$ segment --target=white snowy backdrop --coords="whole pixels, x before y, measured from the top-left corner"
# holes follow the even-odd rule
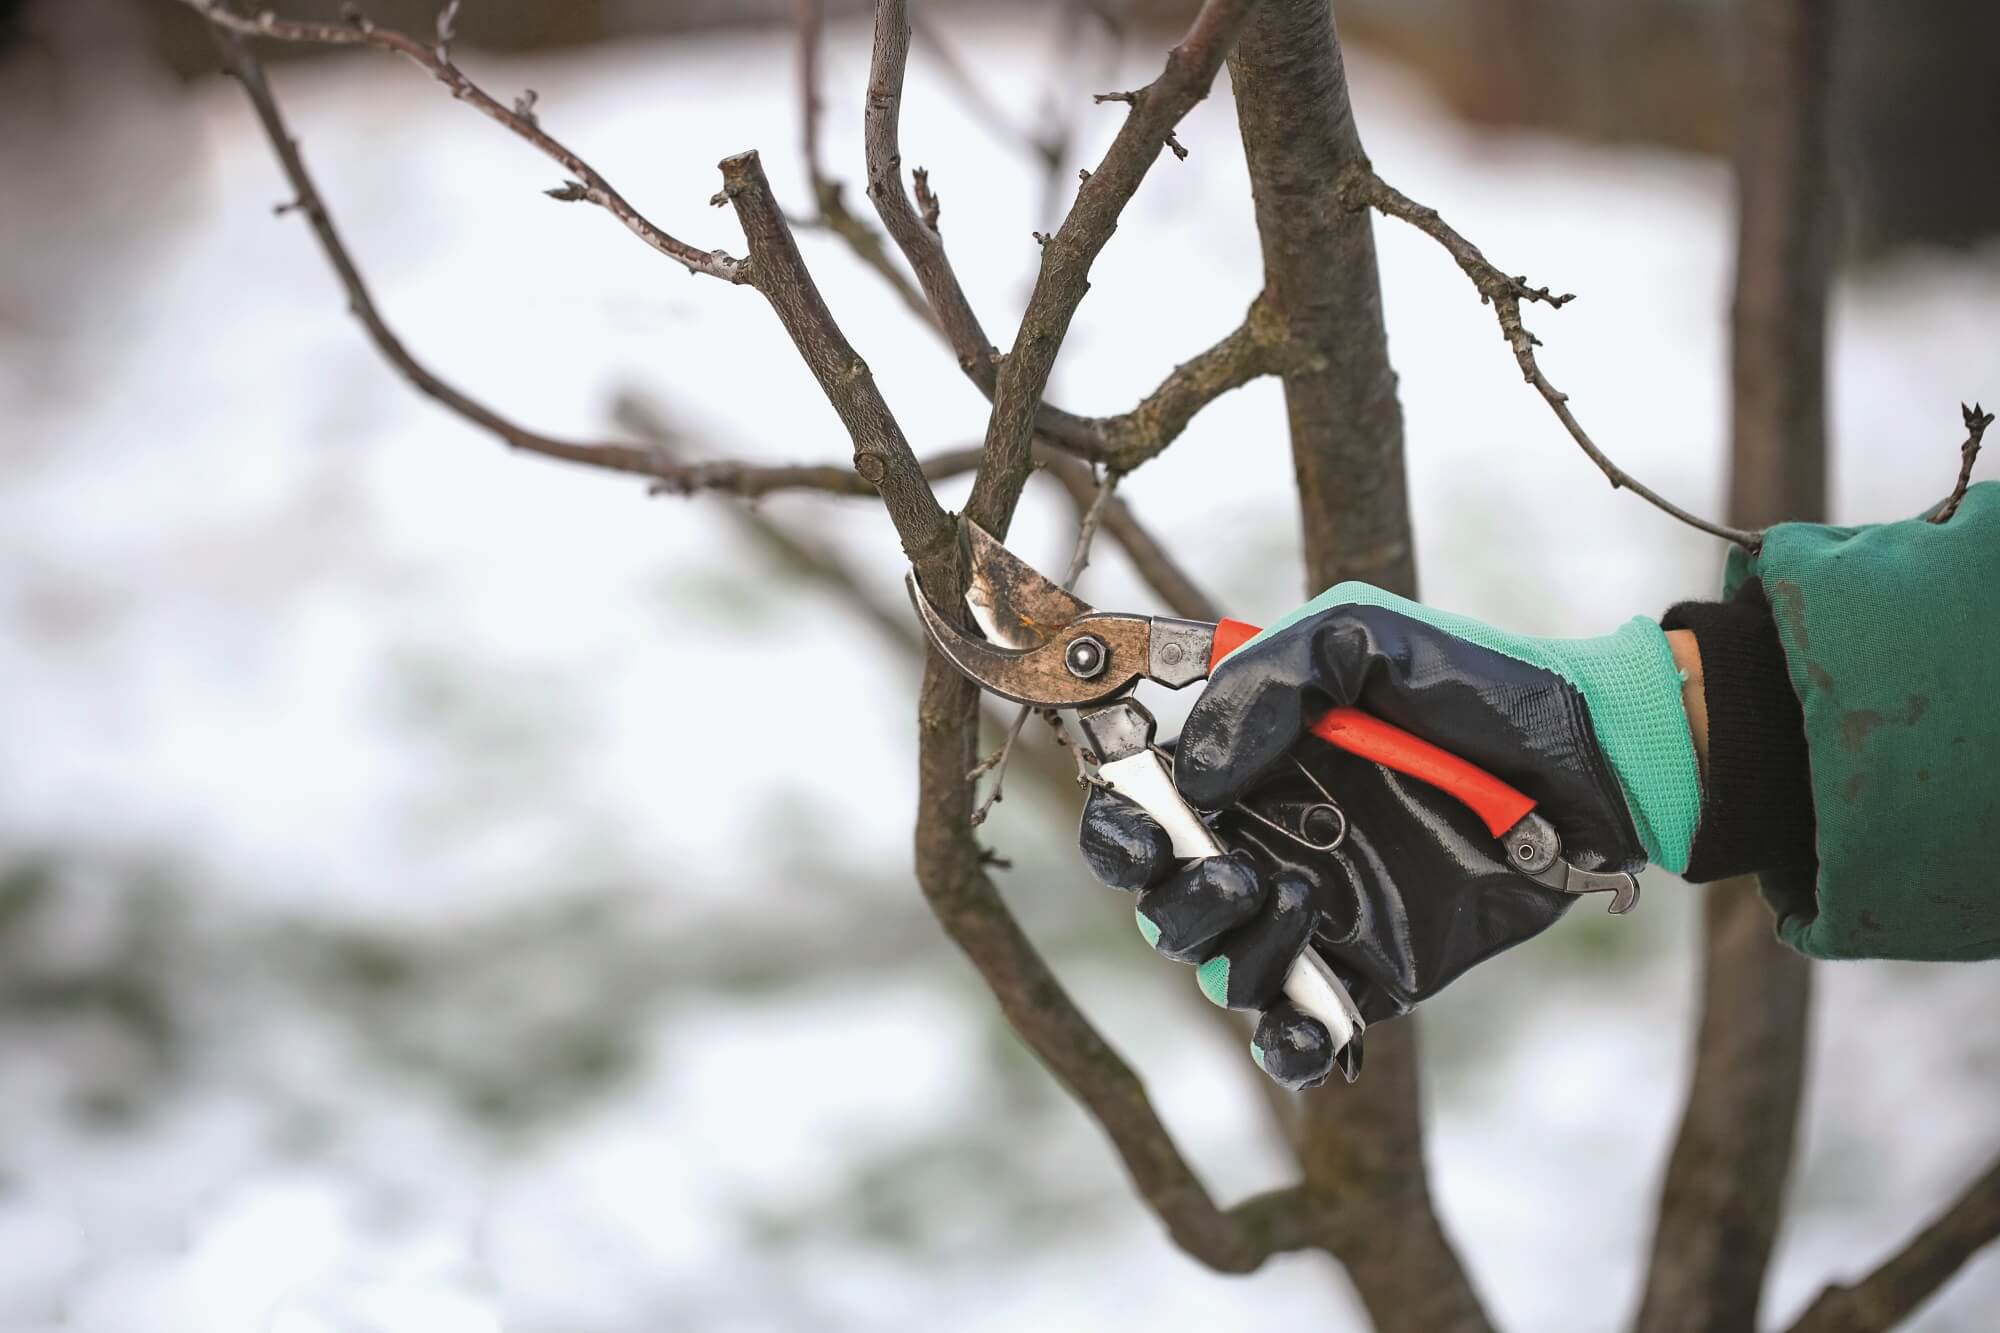
[[[716,501],[649,498],[640,484],[510,454],[414,395],[367,346],[313,245],[234,86],[165,87],[115,65],[96,83],[10,96],[0,129],[0,949],[0,1329],[229,1333],[866,1329],[1354,1327],[1352,1298],[1324,1259],[1277,1259],[1251,1279],[1209,1276],[1164,1241],[1093,1129],[1015,1045],[964,963],[930,924],[908,874],[914,668],[835,596],[774,564]],[[402,65],[361,54],[278,72],[294,127],[391,323],[442,373],[544,430],[602,435],[619,393],[643,393],[705,452],[844,460],[840,428],[760,299],[673,268],[594,211],[545,201],[550,166]],[[1580,909],[1550,938],[1485,968],[1425,1011],[1434,1179],[1445,1215],[1497,1314],[1515,1329],[1596,1331],[1629,1316],[1648,1235],[1650,1199],[1686,1074],[1694,912],[1682,886],[1657,876],[1632,921]],[[1713,161],[1462,130],[1392,69],[1351,53],[1362,132],[1385,176],[1444,211],[1503,264],[1581,298],[1536,320],[1549,371],[1624,465],[1695,509],[1720,510],[1730,214],[1726,170]],[[1530,632],[1586,633],[1712,588],[1718,552],[1603,482],[1516,377],[1488,313],[1430,241],[1377,223],[1426,596]],[[1821,970],[1798,1202],[1774,1272],[1774,1316],[1875,1258],[2000,1146],[2000,970],[1853,965]],[[759,146],[781,197],[802,207],[790,39],[774,32],[470,66],[495,91],[536,87],[545,119],[676,235],[740,250],[730,215],[705,207],[720,156]],[[1072,810],[1022,782],[991,824],[1011,899],[1087,1007],[1132,1058],[1221,1197],[1284,1179],[1242,1052],[1198,1014],[1188,975],[1147,955],[1120,900],[1088,884],[1067,847]],[[2000,398],[2000,250],[1902,256],[1841,281],[1832,342],[1834,516],[1861,522],[1914,513],[1949,485],[1961,398]],[[1214,97],[1181,130],[1192,158],[1158,164],[1101,261],[1057,377],[1066,406],[1116,411],[1242,316],[1260,273],[1228,97]],[[1265,381],[1220,402],[1124,492],[1240,616],[1272,617],[1301,594],[1278,386]],[[1032,276],[1041,186],[1033,166],[983,132],[919,53],[904,119],[906,161],[931,166],[960,275],[1003,343]],[[984,408],[942,349],[836,243],[807,235],[807,259],[920,450],[975,440]],[[889,525],[864,503],[785,498],[768,509],[837,547],[894,608],[901,574]],[[953,30],[1023,117],[1035,110],[1048,34],[1022,18]],[[865,32],[836,26],[828,57],[829,161],[857,180]],[[1917,1321],[1927,1330],[1989,1328],[2000,1265],[1989,1255]],[[1073,520],[1053,488],[1035,491],[1015,544],[1055,564]],[[1084,586],[1098,604],[1145,607],[1146,594],[1107,545]],[[1087,108],[1075,165],[1095,161],[1120,112]],[[1149,42],[1107,86],[1137,86],[1160,60]]]

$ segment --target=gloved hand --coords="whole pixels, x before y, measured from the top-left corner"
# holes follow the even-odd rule
[[[1564,856],[1579,868],[1636,871],[1648,860],[1675,872],[1685,867],[1700,803],[1699,774],[1681,697],[1682,680],[1660,626],[1640,618],[1599,639],[1557,640],[1517,636],[1353,582],[1333,588],[1219,663],[1180,735],[1174,774],[1181,793],[1210,816],[1228,855],[1178,865],[1163,829],[1133,802],[1099,788],[1086,801],[1079,841],[1090,869],[1106,885],[1136,892],[1140,930],[1167,957],[1198,964],[1202,991],[1218,1004],[1263,1011],[1251,1049],[1261,1068],[1286,1087],[1314,1086],[1330,1074],[1335,1053],[1324,1027],[1281,996],[1284,975],[1302,947],[1318,948],[1370,1023],[1406,1012],[1472,966],[1550,926],[1574,900],[1508,869],[1501,844],[1471,812],[1438,789],[1333,748],[1305,730],[1329,706],[1355,705],[1463,757],[1532,796],[1563,838]],[[1331,851],[1314,851],[1286,833],[1321,796],[1313,780],[1334,797],[1347,819],[1346,837]]]

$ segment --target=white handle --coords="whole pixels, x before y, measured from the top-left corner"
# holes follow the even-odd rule
[[[1169,833],[1174,855],[1185,860],[1222,855],[1225,850],[1196,812],[1180,795],[1167,766],[1156,749],[1146,748],[1100,765],[1097,776],[1105,785],[1141,806]],[[1365,1025],[1346,989],[1309,944],[1290,967],[1283,991],[1299,1008],[1326,1026],[1337,1052],[1349,1046]]]
[[[1169,834],[1174,855],[1182,860],[1221,856],[1225,850],[1191,806],[1180,796],[1169,770],[1158,751],[1148,748],[1101,765],[1097,771],[1101,781],[1147,811]]]

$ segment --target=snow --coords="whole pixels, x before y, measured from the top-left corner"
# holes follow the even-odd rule
[[[0,849],[57,867],[0,938],[7,1039],[0,1043],[0,1328],[342,1331],[1227,1327],[1273,1318],[1355,1327],[1351,1295],[1324,1259],[1283,1257],[1248,1279],[1214,1277],[1180,1256],[1135,1202],[1104,1141],[1019,1051],[907,880],[913,667],[825,590],[777,570],[713,500],[647,499],[640,484],[509,454],[410,392],[366,345],[299,220],[269,215],[284,188],[235,88],[158,89],[132,77],[122,98],[63,112],[65,136],[0,136],[10,180],[0,275]],[[401,65],[356,56],[277,74],[294,127],[392,326],[442,374],[540,429],[601,436],[618,392],[649,395],[704,453],[844,459],[840,428],[761,300],[666,264],[597,212],[540,198],[555,170]],[[1695,913],[1681,886],[1660,878],[1631,923],[1585,919],[1480,971],[1426,1012],[1434,1190],[1494,1313],[1514,1328],[1598,1330],[1633,1308],[1661,1160],[1686,1072]],[[1462,129],[1392,70],[1354,53],[1359,116],[1377,164],[1509,265],[1580,299],[1532,316],[1547,370],[1606,448],[1636,475],[1699,512],[1720,510],[1729,239],[1727,174],[1713,161]],[[1427,597],[1531,632],[1587,633],[1714,585],[1713,546],[1609,489],[1527,390],[1461,274],[1416,232],[1377,225]],[[1810,1116],[1769,1307],[1780,1318],[1914,1228],[2000,1144],[1993,967],[1820,969]],[[802,202],[786,37],[697,37],[562,57],[471,61],[492,89],[537,88],[543,118],[677,236],[740,250],[729,215],[705,207],[719,157],[758,144],[782,200]],[[1083,885],[1060,809],[1022,786],[993,821],[1010,896],[1078,999],[1136,1064],[1214,1191],[1229,1200],[1287,1179],[1238,1046],[1130,936],[1123,904]],[[1906,255],[1842,281],[1832,337],[1834,515],[1848,522],[1914,513],[1949,482],[1960,398],[1991,397],[2000,252]],[[1198,108],[1099,261],[1056,381],[1065,406],[1117,411],[1241,317],[1260,276],[1228,98]],[[1240,616],[1268,619],[1300,594],[1279,394],[1266,382],[1217,403],[1124,493]],[[958,271],[996,338],[1016,320],[1037,258],[1034,172],[982,132],[918,54],[905,115],[905,161],[932,166]],[[828,298],[922,450],[976,439],[983,406],[944,353],[835,242],[801,239]],[[881,516],[858,503],[780,499],[767,510],[839,549],[885,606],[900,607],[900,556]],[[865,33],[836,26],[828,59],[828,160],[857,175]],[[1975,1263],[1916,1326],[1978,1328],[2000,1285],[1994,1260]],[[992,68],[1034,68],[1044,36],[994,19],[959,32]],[[1067,503],[1037,487],[1016,545],[1054,564],[1069,545]],[[1099,604],[1146,606],[1145,590],[1107,549],[1085,589]],[[1095,160],[1118,108],[1085,108],[1078,164]],[[1037,79],[992,83],[1024,115]],[[1118,77],[1136,87],[1159,57],[1139,51]]]

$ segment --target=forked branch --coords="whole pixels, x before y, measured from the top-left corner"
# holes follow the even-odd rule
[[[913,204],[901,181],[900,112],[911,37],[907,0],[878,0],[865,122],[868,193],[884,226],[915,274],[930,308],[932,322],[949,344],[963,371],[990,400],[998,393],[1002,361],[957,277],[938,227],[938,202],[923,171],[915,172],[919,199]],[[1089,461],[1126,473],[1158,454],[1177,438],[1201,409],[1220,395],[1280,368],[1284,351],[1281,329],[1264,317],[1260,302],[1238,329],[1176,369],[1134,410],[1109,417],[1085,417],[1040,400],[1032,406],[1033,433]],[[854,247],[865,262],[883,272],[884,262],[863,243]],[[1123,173],[1140,151],[1130,144],[1122,153],[1113,146]],[[818,96],[811,71],[807,71],[805,94],[809,100]],[[1108,209],[1114,219],[1129,192]],[[1144,158],[1148,166],[1160,145]],[[1172,134],[1170,121],[1160,142]],[[1086,193],[1093,176],[1085,172]],[[1093,206],[1099,215],[1108,203]]]
[[[459,99],[516,135],[565,168],[574,180],[550,194],[560,199],[591,202],[605,209],[650,247],[676,260],[689,270],[731,282],[745,281],[739,261],[721,250],[703,251],[670,235],[639,212],[588,162],[541,127],[530,96],[510,107],[486,92],[453,64],[445,40],[426,41],[379,25],[355,13],[345,24],[281,19],[266,10],[253,15],[240,14],[220,0],[179,0],[217,28],[240,36],[312,45],[366,46],[400,55],[421,67]]]
[[[1351,171],[1341,184],[1349,207],[1368,207],[1413,226],[1442,245],[1479,291],[1483,303],[1490,304],[1524,378],[1542,397],[1574,441],[1606,477],[1614,489],[1626,489],[1685,524],[1738,545],[1754,553],[1761,544],[1761,534],[1704,519],[1667,500],[1620,468],[1592,439],[1569,408],[1568,395],[1554,386],[1540,369],[1535,351],[1541,341],[1524,326],[1523,303],[1543,302],[1557,309],[1574,298],[1573,294],[1553,295],[1548,287],[1531,287],[1524,277],[1510,276],[1490,262],[1478,248],[1443,220],[1437,210],[1415,202],[1391,186],[1365,164]]]
[[[1170,52],[1164,69],[1133,106],[1098,166],[1083,180],[1070,211],[1042,249],[1040,270],[1012,349],[1000,367],[985,441],[987,453],[967,504],[966,514],[1003,537],[1030,468],[1030,450],[1037,427],[1037,414],[1070,323],[1088,288],[1089,269],[1115,230],[1119,218],[1181,120],[1208,93],[1257,0],[1205,0],[1180,44]]]

